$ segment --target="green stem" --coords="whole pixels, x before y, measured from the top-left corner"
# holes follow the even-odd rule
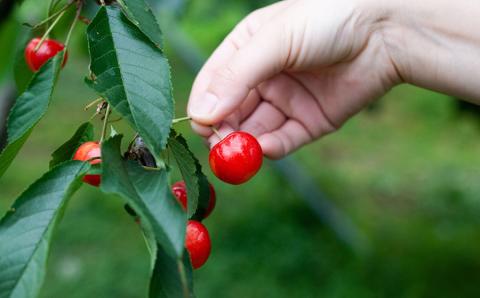
[[[56,0],[50,0],[49,5],[48,5],[46,13],[47,13],[47,20],[45,24],[46,31],[48,29],[49,25],[49,18],[50,20],[53,4]]]
[[[99,103],[104,100],[103,97],[100,97],[96,99],[85,106],[84,110],[88,110],[89,109],[93,106]]]
[[[33,26],[33,29],[35,29],[47,23],[51,20],[57,16],[61,13],[67,10],[73,3],[73,2],[67,4],[59,10],[49,16],[44,20],[37,24]]]
[[[182,261],[179,257],[177,260],[177,266],[179,271],[181,283],[182,284],[183,296],[186,298],[190,297],[189,292],[187,278],[184,266]]]
[[[102,130],[100,141],[100,143],[103,143],[104,140],[106,135],[107,127],[108,120],[110,112],[110,104],[108,104],[106,109],[106,113],[105,113],[103,125]]]
[[[48,9],[48,14],[50,15],[51,13],[55,8],[61,1],[62,0],[50,0],[50,1]],[[73,4],[73,1],[72,2]]]
[[[81,2],[77,2],[77,6],[76,13],[68,32],[67,37],[65,41],[65,47],[67,50],[69,44],[72,33],[77,22],[80,16],[82,10],[83,4],[82,0]],[[65,50],[63,59],[65,58],[66,52]]]
[[[44,41],[48,36],[49,34],[56,25],[61,18],[65,13],[65,11],[64,11],[59,14],[59,15],[55,20],[49,27],[42,37],[40,41],[35,48],[34,51],[37,51],[40,47]]]
[[[172,124],[176,124],[184,121],[188,121],[192,119],[191,117],[187,116],[178,118],[172,120]]]

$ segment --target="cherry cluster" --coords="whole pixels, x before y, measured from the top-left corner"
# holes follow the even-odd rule
[[[209,162],[212,172],[221,180],[227,183],[236,185],[245,183],[257,173],[261,167],[263,159],[263,153],[260,145],[254,136],[246,132],[238,131],[229,134],[212,148],[209,155]],[[189,220],[187,224],[185,246],[189,254],[194,269],[200,268],[208,259],[211,249],[211,242],[208,230],[200,221]],[[34,38],[28,44],[25,50],[25,57],[27,64],[32,71],[36,72],[50,59],[66,47],[57,40]],[[73,160],[85,161],[93,165],[101,163],[101,146],[99,142],[85,142],[78,148],[73,156]],[[185,211],[187,207],[187,192],[185,182],[181,181],[174,183],[171,190]],[[216,202],[216,192],[210,183],[210,195],[208,207],[202,219],[208,217],[214,209]],[[90,174],[83,177],[84,182],[97,187],[101,184],[101,174]],[[62,67],[66,62],[69,54],[65,53]]]

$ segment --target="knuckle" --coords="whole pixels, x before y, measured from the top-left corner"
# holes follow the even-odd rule
[[[261,23],[259,19],[260,17],[260,10],[256,10],[252,12],[244,19],[245,29],[246,31],[250,37],[254,35],[259,29],[261,27]]]
[[[268,132],[268,129],[266,125],[258,121],[254,121],[245,126],[244,129],[245,130],[251,133],[252,135],[257,136],[258,136],[266,132]]]

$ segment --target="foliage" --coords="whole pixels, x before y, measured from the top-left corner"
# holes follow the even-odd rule
[[[80,162],[70,161],[53,169],[29,187],[16,201],[10,210],[0,223],[0,241],[2,245],[0,249],[0,267],[5,269],[0,271],[0,297],[34,297],[38,294],[44,278],[48,253],[50,242],[55,225],[58,221],[67,200],[80,185],[79,178],[87,172],[88,166]]]
[[[163,44],[161,31],[150,7],[143,1],[122,0],[117,4],[100,7],[87,29],[88,45],[90,56],[90,73],[85,81],[100,97],[95,115],[103,119],[103,127],[101,131],[101,166],[71,160],[78,147],[83,143],[94,139],[94,126],[89,122],[82,124],[70,139],[53,152],[50,164],[51,170],[26,190],[16,201],[0,223],[0,297],[36,297],[42,285],[46,270],[46,262],[55,225],[60,218],[67,200],[80,185],[79,180],[86,174],[100,174],[102,182],[100,189],[103,193],[116,195],[122,198],[139,220],[151,257],[152,271],[149,297],[194,297],[191,264],[184,246],[186,222],[189,217],[203,214],[209,195],[208,184],[198,161],[189,149],[185,139],[171,131],[174,111],[174,104],[170,79],[170,67],[162,49]],[[9,142],[0,155],[0,176],[4,173],[49,107],[55,85],[58,79],[65,51],[58,54],[47,62],[31,79],[25,88],[25,82],[30,75],[25,69],[20,49],[16,61],[18,90],[26,89],[17,100],[9,115],[7,134]],[[142,146],[142,154],[154,161],[148,165],[142,164],[145,159],[132,158],[133,142],[129,146],[129,151],[122,155],[121,136],[113,127],[107,140],[107,134],[109,119],[112,112],[120,115],[138,135],[134,141]],[[189,198],[189,210],[186,214],[171,192],[169,182],[170,160],[163,157],[172,153],[187,183]],[[75,0],[54,12],[57,5],[50,5],[46,34],[55,26],[68,8],[76,6],[76,12],[65,43],[68,47],[70,36],[85,3],[81,0]]]
[[[58,75],[62,53],[61,51],[56,57],[49,61],[33,76],[32,80],[24,93],[18,98],[9,115],[7,128],[8,144],[3,150],[0,156],[0,177],[3,175],[31,133],[34,127],[43,116],[49,106],[53,91]]]

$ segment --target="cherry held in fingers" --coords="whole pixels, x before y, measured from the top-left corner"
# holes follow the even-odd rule
[[[187,209],[187,193],[186,186],[184,181],[178,181],[172,185],[172,192],[185,210]],[[214,189],[212,185],[209,183],[210,194],[208,206],[203,217],[203,219],[207,218],[210,215],[214,208],[216,204],[216,194]]]
[[[211,149],[209,157],[210,166],[214,174],[223,181],[232,184],[241,184],[247,181],[257,173],[261,167],[263,159],[263,153],[260,145],[254,136],[248,133],[241,131],[237,132],[234,132],[228,135]]]
[[[186,232],[185,247],[189,253],[192,265],[194,269],[200,268],[207,260],[210,254],[211,250],[211,242],[210,237],[208,231],[204,225],[198,221],[190,220],[187,224]]]
[[[30,69],[35,72],[39,70],[49,59],[55,56],[58,52],[62,51],[65,47],[62,43],[52,39],[45,39],[39,48],[35,52],[35,49],[41,40],[42,39],[37,37],[38,38],[34,38],[30,41],[25,49],[25,56],[26,62]],[[63,61],[62,66],[64,66],[66,62],[68,57],[68,53],[66,53]]]
[[[99,142],[86,142],[81,145],[77,150],[74,155],[73,160],[85,161],[89,161],[92,165],[101,163],[101,148]],[[94,175],[85,175],[83,179],[84,182],[94,186],[99,186],[101,182],[101,176],[96,174]]]

